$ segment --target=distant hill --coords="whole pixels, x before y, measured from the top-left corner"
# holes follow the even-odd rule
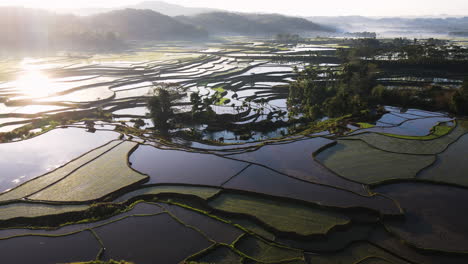
[[[184,23],[198,26],[203,28],[212,34],[221,34],[230,35],[234,34],[241,35],[268,35],[280,33],[295,33],[318,32],[331,32],[335,31],[333,28],[317,24],[302,18],[291,17],[275,14],[248,14],[224,12],[212,12],[191,16],[179,16],[175,18]]]
[[[141,9],[149,9],[160,13],[165,15],[172,16],[190,16],[199,14],[203,13],[216,12],[220,10],[209,8],[203,8],[187,7],[179,5],[168,3],[161,1],[147,1],[135,5],[129,6],[126,8]]]
[[[379,33],[392,32],[415,32],[441,34],[446,34],[450,32],[465,31],[468,27],[468,17],[451,17],[443,18],[433,17],[411,18],[398,17],[376,18],[357,16],[340,16],[336,17],[307,17],[308,20],[341,28],[345,31],[374,31]]]
[[[321,25],[311,22],[306,19],[275,14],[251,14],[227,12],[209,8],[195,8],[172,4],[161,1],[148,1],[137,4],[118,8],[107,9],[105,8],[83,9],[68,9],[59,11],[62,13],[72,13],[76,15],[87,16],[102,16],[103,13],[111,14],[126,9],[151,10],[167,16],[174,17],[178,22],[204,29],[211,34],[220,35],[229,35],[233,34],[238,35],[255,35],[262,36],[280,33],[296,33],[296,34],[316,32],[332,32],[336,31],[334,28]],[[100,21],[105,22],[105,20]]]
[[[77,45],[81,44],[78,42],[74,42],[73,32],[76,32],[75,36],[86,31],[86,29],[80,18],[72,15],[57,15],[53,13],[42,10],[11,7],[0,7],[0,48],[2,51],[15,50],[27,50],[31,49],[38,50],[51,49],[70,44]],[[67,25],[65,28],[63,25]]]
[[[58,11],[61,13],[69,13],[77,15],[85,16],[94,15],[101,13],[124,9],[147,9],[169,16],[190,16],[199,14],[203,13],[219,11],[218,9],[187,7],[183,6],[169,3],[161,1],[146,1],[134,5],[130,5],[117,8],[93,8],[71,9],[63,9]]]
[[[126,42],[133,40],[199,40],[207,37],[208,33],[204,30],[191,25],[185,24],[172,18],[150,10],[125,9],[91,16],[83,17],[72,15],[61,15],[42,10],[12,7],[0,7],[0,52],[6,52],[13,50],[36,51],[65,50],[109,50],[124,47]]]
[[[89,26],[99,31],[108,31],[115,32],[126,39],[139,40],[181,40],[202,39],[207,37],[208,33],[204,30],[195,26],[183,23],[171,17],[149,10],[126,9],[122,10],[113,11],[84,18]]]
[[[423,18],[409,19],[403,20],[405,23],[407,25],[423,29],[431,29],[436,32],[444,32],[449,31],[464,30],[468,29],[468,17],[457,18],[451,17],[449,18]],[[381,20],[384,21],[386,20]]]

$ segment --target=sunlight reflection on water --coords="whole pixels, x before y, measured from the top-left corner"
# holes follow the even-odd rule
[[[40,71],[36,70],[27,70],[17,81],[17,89],[26,95],[34,98],[45,97],[49,95],[49,89],[51,85],[51,80],[44,74]]]

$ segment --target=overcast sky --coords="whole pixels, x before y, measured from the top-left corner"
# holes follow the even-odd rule
[[[200,7],[209,7],[234,11],[272,13],[279,13],[291,15],[310,16],[358,15],[369,16],[415,16],[438,15],[444,14],[451,15],[464,15],[468,16],[468,0],[371,0],[336,0],[328,1],[322,0],[318,1],[314,0],[231,0],[167,0],[166,2],[187,6]],[[143,0],[13,0],[0,0],[0,5],[20,5],[30,7],[53,8],[73,8],[96,7],[115,7],[139,3]]]

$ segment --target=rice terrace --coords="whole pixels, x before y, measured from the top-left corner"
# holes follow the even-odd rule
[[[5,52],[9,44],[2,43],[0,64],[0,263],[146,264],[173,263],[288,264],[468,264],[468,62],[468,37],[448,36],[409,38],[384,35],[377,37],[369,32],[339,34],[325,27],[317,29],[322,35],[275,34],[268,37],[244,34],[211,37],[207,40],[144,40],[117,44],[112,49],[96,50],[80,47],[68,52],[45,52],[41,47],[26,56],[22,51],[12,55]],[[186,16],[178,18],[185,23],[200,17]],[[117,35],[105,36],[118,42]]]

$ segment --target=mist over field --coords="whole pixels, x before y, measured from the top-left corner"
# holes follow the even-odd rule
[[[353,37],[355,33],[373,33],[380,37],[392,37],[425,38],[432,37],[453,38],[467,36],[468,18],[459,16],[431,17],[386,17],[380,18],[361,16],[291,16],[258,12],[233,12],[226,10],[212,8],[188,7],[162,2],[145,2],[114,8],[88,8],[34,9],[22,7],[0,7],[0,33],[3,37],[0,42],[1,49],[7,50],[116,50],[125,48],[130,41],[156,41],[185,40],[207,42],[215,40],[221,36],[248,36],[266,38],[272,38],[278,34],[296,34],[307,37],[323,36],[332,37]]]

